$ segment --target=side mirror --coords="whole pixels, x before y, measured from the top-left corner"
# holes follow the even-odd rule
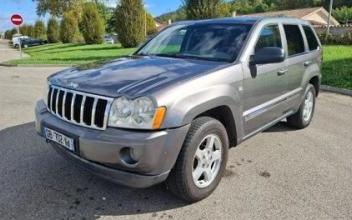
[[[265,47],[261,49],[257,51],[256,51],[255,55],[251,56],[250,65],[262,64],[275,63],[283,62],[285,59],[285,54],[283,49],[278,47]]]

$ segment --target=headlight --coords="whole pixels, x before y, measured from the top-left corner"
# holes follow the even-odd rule
[[[165,115],[166,109],[165,107],[156,108],[152,100],[147,97],[143,97],[132,100],[125,97],[122,97],[115,100],[112,105],[109,116],[109,126],[116,127],[124,128],[147,129],[158,129],[160,128]]]
[[[43,96],[42,97],[46,105],[47,105],[48,100],[49,86],[50,86],[49,82],[47,82],[44,87],[43,92]]]

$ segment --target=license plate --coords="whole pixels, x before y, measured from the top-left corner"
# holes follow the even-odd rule
[[[74,144],[74,140],[59,132],[52,130],[48,128],[44,128],[45,132],[45,137],[49,140],[59,144],[64,147],[72,151],[76,150],[75,149]]]

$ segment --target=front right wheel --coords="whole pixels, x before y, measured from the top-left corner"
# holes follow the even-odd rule
[[[222,123],[215,119],[208,117],[201,117],[194,120],[192,124],[178,158],[177,161],[166,182],[167,188],[173,193],[180,198],[190,202],[195,202],[203,199],[207,197],[215,190],[221,179],[226,166],[228,154],[229,142],[227,132]]]

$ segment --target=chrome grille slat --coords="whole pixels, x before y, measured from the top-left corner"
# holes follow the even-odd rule
[[[74,106],[76,95],[77,94],[73,94],[72,100],[71,103],[71,120],[70,121],[74,122]]]
[[[51,94],[50,102],[51,106],[50,105],[50,110],[53,114],[53,109],[52,111],[53,107],[53,95],[55,90],[53,87]]]
[[[95,99],[93,105],[92,109],[91,122],[91,126],[95,128],[96,127],[97,127],[95,124],[96,106],[97,108],[98,99]]]
[[[84,114],[84,110],[86,109],[84,109],[86,98],[86,96],[83,96],[83,97],[80,109],[80,124],[86,125],[83,118]]]
[[[80,126],[92,128],[100,130],[105,130],[107,126],[109,113],[113,98],[90,94],[73,90],[63,88],[51,85],[49,90],[49,92],[51,88],[50,105],[47,109],[54,115],[62,119],[63,120]],[[97,106],[98,102],[104,103],[105,111],[97,112]],[[79,119],[77,122],[74,117],[75,115],[75,108],[76,110],[76,119],[78,119],[78,112],[79,114]],[[62,106],[60,106],[59,102],[60,96],[62,101]],[[77,96],[83,100],[79,100],[76,104]],[[98,124],[95,123],[96,120],[103,122]],[[59,114],[59,107],[63,114]],[[89,118],[92,120],[89,126],[89,119]],[[87,101],[87,109],[85,109],[86,105]],[[56,91],[55,97],[53,96]],[[55,101],[55,103],[52,102]],[[81,103],[78,102],[81,101]]]
[[[66,118],[65,113],[65,107],[66,99],[67,91],[64,91],[63,101],[62,108],[62,117],[65,118]]]
[[[56,111],[55,112],[57,113],[55,114],[59,116],[59,112],[58,107],[59,98],[60,90],[57,90],[56,97],[55,102],[56,100],[55,104],[56,108],[55,106]]]

